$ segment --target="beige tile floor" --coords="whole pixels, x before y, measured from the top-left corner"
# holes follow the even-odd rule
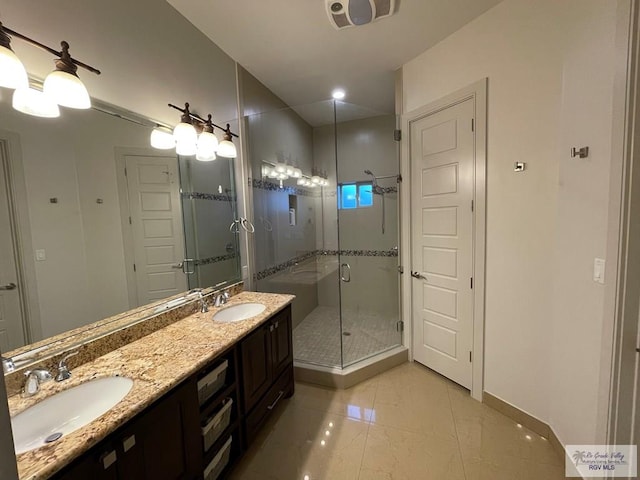
[[[295,396],[286,401],[266,426],[231,476],[235,480],[535,480],[565,479],[563,464],[547,440],[521,426],[498,412],[472,399],[467,391],[419,364],[407,363],[347,390],[333,390],[297,383]]]

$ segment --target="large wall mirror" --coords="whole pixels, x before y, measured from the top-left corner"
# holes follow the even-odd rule
[[[0,102],[0,284],[0,351],[8,355],[23,346],[141,306],[154,303],[196,287],[209,287],[237,281],[241,278],[238,235],[231,226],[237,217],[233,159],[221,158],[211,162],[197,162],[194,157],[176,157],[174,150],[155,150],[148,145],[153,123],[132,113],[96,102],[95,109],[80,111],[65,109],[59,119],[45,119],[25,115],[12,109],[6,89]]]

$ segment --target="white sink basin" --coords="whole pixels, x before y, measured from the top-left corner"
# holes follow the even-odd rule
[[[213,320],[227,323],[245,320],[253,317],[261,313],[266,309],[265,305],[258,303],[243,303],[228,307],[214,314]]]
[[[127,395],[133,385],[133,380],[123,377],[104,377],[95,379],[60,392],[36,404],[15,416],[11,420],[16,455],[41,447],[88,424],[112,408]]]

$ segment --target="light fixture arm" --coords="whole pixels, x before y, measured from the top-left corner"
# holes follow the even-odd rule
[[[219,129],[225,132],[225,135],[229,135],[230,137],[234,137],[239,138],[239,135],[234,133],[230,130],[230,126],[228,123],[226,128],[216,124],[211,121],[211,115],[209,115],[207,121],[198,115],[191,113],[188,109],[188,103],[184,104],[186,108],[182,108],[170,103],[169,102],[168,106],[183,113],[183,117],[187,114],[190,118],[199,122],[203,125],[206,126],[210,124],[211,126]],[[231,138],[227,139],[231,141]]]
[[[56,67],[68,73],[71,73],[75,75],[75,70],[73,73],[69,71],[70,65],[74,67],[77,71],[77,67],[81,67],[100,76],[101,72],[98,69],[72,58],[71,57],[68,52],[69,45],[66,41],[61,42],[62,50],[58,51],[5,26],[0,21],[0,45],[8,47],[11,37],[19,38],[52,54],[60,58],[56,62]],[[65,68],[59,68],[59,62],[65,62],[61,64]]]

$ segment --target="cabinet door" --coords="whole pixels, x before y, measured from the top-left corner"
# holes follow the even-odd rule
[[[195,381],[189,381],[165,397],[125,429],[116,441],[121,454],[118,463],[118,470],[122,479],[172,480],[197,478],[202,471],[202,459],[199,426],[199,413]]]
[[[109,441],[104,441],[72,464],[54,477],[57,480],[118,480],[119,478],[117,461],[120,459],[118,453],[113,445]]]
[[[288,307],[281,312],[271,321],[274,328],[271,333],[272,337],[272,351],[273,379],[277,378],[293,361],[291,325],[291,309]]]
[[[272,382],[271,347],[271,334],[269,330],[269,324],[261,327],[250,335],[242,342],[241,347],[243,395],[244,401],[244,411],[248,412],[269,388]]]

